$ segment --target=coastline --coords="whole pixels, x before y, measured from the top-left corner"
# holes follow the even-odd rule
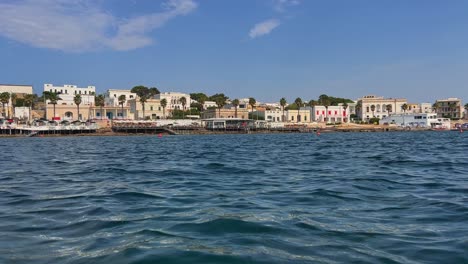
[[[96,132],[89,133],[67,134],[39,134],[34,137],[102,137],[125,136],[167,136],[190,135],[212,135],[235,134],[290,134],[307,133],[312,134],[317,133],[367,133],[400,132],[412,132],[435,131],[439,131],[439,130],[420,128],[407,129],[396,127],[375,126],[369,125],[357,125],[355,126],[341,126],[329,127],[311,128],[306,131],[293,131],[271,130],[251,130],[247,132],[246,131],[232,130],[234,131],[216,130],[201,129],[191,130],[179,130],[177,134],[173,134],[166,132],[159,132],[149,131],[145,133],[143,132],[116,132],[109,128],[97,129]],[[21,134],[4,134],[0,134],[0,138],[25,138],[29,135]],[[451,130],[440,130],[443,131],[459,131],[453,129]]]

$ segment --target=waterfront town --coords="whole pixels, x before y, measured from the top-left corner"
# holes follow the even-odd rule
[[[33,94],[33,85],[0,84],[1,119],[0,127],[4,129],[19,126],[35,131],[40,127],[72,125],[82,128],[93,124],[93,130],[101,128],[129,129],[144,125],[144,127],[156,127],[193,126],[214,129],[234,128],[238,129],[259,128],[274,128],[279,129],[292,128],[361,127],[393,127],[403,129],[467,129],[468,117],[468,104],[463,104],[462,99],[449,97],[437,99],[433,102],[410,102],[404,98],[386,98],[376,95],[364,95],[359,98],[351,99],[322,95],[309,101],[299,97],[292,101],[281,98],[276,102],[262,102],[253,98],[230,98],[222,93],[211,95],[200,93],[187,93],[172,91],[162,91],[154,87],[136,86],[130,89],[108,89],[104,94],[97,94],[95,86],[78,87],[77,85],[64,85],[44,84],[41,95]]]

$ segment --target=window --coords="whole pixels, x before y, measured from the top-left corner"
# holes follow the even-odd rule
[[[150,106],[150,110],[153,111],[153,106]]]
[[[307,116],[304,116],[304,121],[307,121]]]
[[[65,90],[65,94],[68,94],[67,90]]]
[[[130,95],[130,98],[133,98],[133,95]]]
[[[116,94],[114,94],[114,98],[116,98]]]
[[[338,111],[334,111],[336,112],[333,114],[337,115],[338,113]]]

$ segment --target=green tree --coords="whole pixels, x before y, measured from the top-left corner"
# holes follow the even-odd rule
[[[187,103],[187,101],[186,97],[183,97],[179,99],[179,100],[182,105],[183,110],[182,114],[184,120],[185,118],[185,109],[186,111],[185,107]]]
[[[387,105],[386,106],[386,110],[389,117],[390,115],[390,111],[392,110],[392,106],[393,105],[389,104]]]
[[[299,97],[295,99],[295,103],[298,107],[298,108],[297,111],[298,109],[297,122],[301,121],[300,120],[300,109],[303,103],[302,99]]]
[[[43,94],[45,99],[49,101],[53,106],[53,119],[56,115],[56,105],[60,99],[61,100],[62,100],[57,93],[48,91],[44,91]]]
[[[33,94],[26,94],[24,97],[24,103],[29,109],[29,114],[28,121],[31,122],[32,111],[32,107],[37,97],[37,95]]]
[[[160,93],[158,89],[155,87],[150,88],[140,85],[141,86],[136,86],[131,89],[131,92],[137,94],[137,95],[142,106],[143,118],[144,120],[145,118],[145,104],[147,101],[149,99],[155,95]]]
[[[126,95],[123,94],[118,97],[118,102],[121,106],[121,111],[122,119],[124,119],[124,105],[126,101]]]
[[[404,112],[405,114],[408,109],[408,106],[406,103],[402,105],[401,108]]]
[[[371,110],[374,118],[375,117],[375,113],[374,115],[376,107],[375,105],[371,105]]]
[[[286,117],[285,116],[285,107],[287,104],[287,102],[285,98],[284,97],[280,99],[280,104],[282,108],[282,122],[285,122]]]
[[[10,93],[6,92],[4,92],[0,94],[0,102],[2,103],[3,113],[3,117],[7,118],[5,109],[5,105],[9,103],[10,101]],[[8,111],[8,119],[9,117],[9,109]]]
[[[250,97],[249,100],[249,105],[250,105],[252,109],[252,113],[253,115],[254,107],[256,104],[256,99],[252,97]],[[257,121],[258,119],[258,111],[256,115],[257,117]]]
[[[100,107],[100,115],[102,121],[103,118],[103,108],[105,104],[105,96],[102,94],[95,96],[95,105]]]
[[[361,114],[362,106],[362,101],[358,101],[358,102],[355,107],[355,109],[356,115],[358,119],[361,119],[362,113]]]
[[[79,109],[81,102],[82,104],[82,99],[80,94],[76,94],[74,97],[74,103],[76,104],[77,108],[77,120],[81,120],[80,116],[80,112]]]
[[[227,101],[226,97],[222,96],[219,96],[215,98],[215,101],[218,107],[219,118],[220,116],[221,118],[221,116],[220,112],[222,108],[226,105],[226,99]]]
[[[160,104],[163,110],[163,117],[166,118],[165,114],[165,110],[167,106],[167,101],[164,97],[160,102]]]
[[[342,106],[344,110],[345,114],[348,107],[348,103],[346,102],[344,102]],[[345,116],[344,120],[346,123],[346,119],[347,119]]]
[[[15,116],[15,108],[17,104],[17,101],[18,97],[16,93],[11,93],[10,98],[11,96],[11,101],[12,113],[13,119]]]
[[[191,99],[195,100],[196,101],[200,104],[200,111],[203,111],[204,109],[204,104],[207,100],[208,102],[208,96],[206,94],[202,93],[191,93],[190,95]]]
[[[234,99],[232,102],[233,106],[234,104],[235,110],[235,118],[237,118],[237,110],[240,103],[238,99]]]

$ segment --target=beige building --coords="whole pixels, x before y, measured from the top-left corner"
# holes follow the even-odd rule
[[[11,94],[16,94],[18,99],[19,98],[23,98],[25,94],[31,94],[33,93],[33,89],[32,85],[25,85],[5,84],[0,84],[0,93],[2,93],[6,92],[10,93],[10,98],[9,102],[5,105],[5,113],[3,113],[3,107],[0,103],[0,110],[2,113],[0,116],[8,116],[8,113],[10,113],[10,117],[13,116],[13,112],[12,105]]]
[[[392,114],[398,114],[403,113],[402,105],[407,104],[407,99],[401,98],[386,98],[373,95],[368,95],[358,99],[358,102],[361,106],[360,110],[356,113],[358,117],[362,120],[367,120],[374,117],[381,118],[385,117]],[[387,105],[390,105],[390,111],[387,111]]]
[[[46,114],[46,118],[50,119],[59,120],[66,120],[71,121],[78,120],[87,120],[91,117],[90,106],[86,105],[84,106],[80,105],[79,112],[78,116],[78,110],[76,105],[60,104],[60,100],[55,106],[55,117],[54,114],[54,108],[52,104],[47,104]]]
[[[174,109],[182,110],[187,110],[190,108],[191,100],[190,95],[188,94],[176,92],[163,92],[165,93],[156,94],[153,98],[159,100],[166,99],[167,103],[166,110],[167,113],[167,111],[171,112]],[[186,97],[186,102],[185,109],[184,108],[180,101],[181,97]]]
[[[143,114],[143,109],[142,105],[138,99],[132,99],[134,100],[129,100],[130,111],[133,115],[133,119],[163,119],[167,118],[168,114],[167,106],[164,112],[163,108],[160,103],[160,99],[148,99],[146,103],[145,104],[145,110]]]
[[[437,100],[435,104],[436,105],[436,109],[435,109],[438,116],[438,117],[455,118],[462,118],[463,116],[464,108],[463,110],[462,100],[458,98],[447,98],[449,99],[445,99]]]
[[[219,118],[235,118],[235,109],[233,108],[223,108],[221,109],[209,109],[205,110],[202,114],[202,119]],[[237,109],[237,118],[246,119],[250,118],[249,117],[248,112],[246,109]]]
[[[82,88],[75,85],[70,85],[56,86],[52,84],[44,84],[44,92],[48,92],[57,93],[60,98],[57,103],[55,107],[55,115],[54,117],[53,103],[52,105],[48,99],[46,102],[46,119],[69,120],[86,120],[91,117],[90,112],[90,107],[94,105],[95,95],[95,86],[89,86]],[[80,111],[78,116],[78,110],[76,105],[74,102],[74,98],[77,94],[81,95],[81,104],[79,105]]]

